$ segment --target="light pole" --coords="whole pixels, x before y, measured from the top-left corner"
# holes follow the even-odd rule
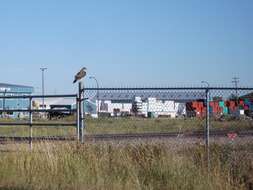
[[[45,68],[40,68],[40,69],[42,73],[42,97],[43,95],[42,100],[42,104],[43,108],[42,108],[43,110],[45,106],[44,103],[45,103],[44,100],[45,90],[44,77],[44,71],[48,69],[44,67]]]
[[[210,87],[210,83],[206,81],[201,81],[202,84],[206,84],[208,88]]]
[[[95,80],[97,87],[97,112],[99,118],[100,107],[99,109],[100,106],[99,99],[99,84],[97,79],[95,78],[97,77],[92,76],[88,78],[91,79]]]

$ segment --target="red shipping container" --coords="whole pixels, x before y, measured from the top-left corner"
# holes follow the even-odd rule
[[[197,113],[201,113],[202,111],[202,109],[198,107],[197,110],[196,108]]]
[[[233,108],[237,107],[236,106],[235,102],[234,101],[230,101],[230,106],[228,107]]]
[[[218,113],[218,108],[216,107],[214,107],[213,111],[214,113]]]
[[[214,108],[214,113],[218,114],[222,113],[222,111],[223,109],[219,107],[218,106],[215,110]]]
[[[219,105],[215,103],[216,104],[214,104],[210,106],[214,109],[218,109],[219,107]]]
[[[199,102],[199,106],[202,107],[204,107],[204,103],[203,102]]]
[[[195,109],[196,108],[198,107],[198,102],[193,102],[192,105]]]

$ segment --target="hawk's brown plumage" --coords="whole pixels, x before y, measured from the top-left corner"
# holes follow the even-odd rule
[[[86,76],[86,70],[87,70],[84,66],[75,76],[75,78],[73,82],[74,83],[75,83],[79,80]]]

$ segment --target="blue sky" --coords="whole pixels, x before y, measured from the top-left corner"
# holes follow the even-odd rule
[[[48,67],[46,74],[46,88],[49,93],[73,92],[75,88],[72,84],[74,74],[83,66],[88,67],[88,75],[96,76],[102,86],[199,86],[201,80],[207,80],[213,85],[221,85],[226,86],[231,85],[232,76],[237,76],[241,78],[241,84],[245,86],[253,86],[253,10],[253,0],[247,0],[151,0],[92,0],[88,1],[82,0],[43,0],[39,1],[29,0],[2,0],[0,4],[0,82],[23,84],[35,86],[36,91],[40,91],[41,82],[40,67]],[[94,85],[94,81],[86,79],[86,86]]]

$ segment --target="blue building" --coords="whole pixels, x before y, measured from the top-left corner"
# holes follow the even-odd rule
[[[3,97],[8,96],[29,95],[30,95],[34,92],[34,88],[30,86],[18,85],[2,83],[0,83],[0,109],[4,109],[11,110],[6,114],[15,116],[17,114],[10,111],[13,109],[27,109],[29,105],[29,100],[27,99],[6,99]]]

